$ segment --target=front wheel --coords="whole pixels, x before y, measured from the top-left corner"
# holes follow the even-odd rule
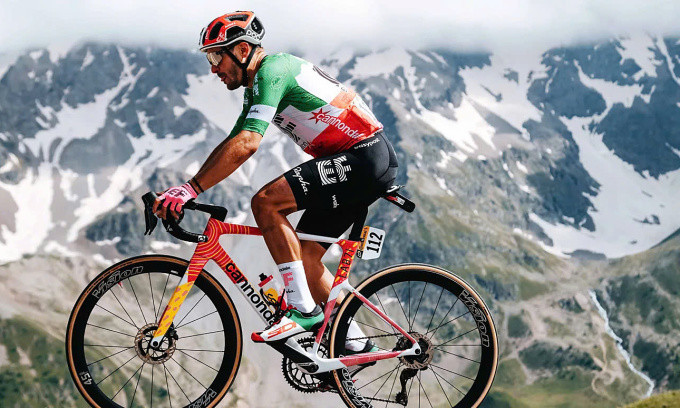
[[[106,269],[91,282],[79,297],[70,316],[66,336],[66,351],[69,370],[77,387],[87,402],[93,407],[215,407],[224,396],[235,378],[241,358],[242,342],[240,322],[232,301],[222,286],[205,271],[201,272],[175,318],[173,328],[158,347],[154,348],[149,344],[163,310],[189,263],[185,260],[163,255],[150,255],[127,259]]]
[[[498,359],[498,345],[494,323],[486,306],[477,293],[464,281],[449,271],[433,266],[421,264],[405,264],[387,268],[369,277],[357,287],[358,291],[418,341],[422,351],[422,355],[382,360],[368,366],[355,366],[332,372],[344,403],[351,408],[365,408],[374,406],[392,406],[473,408],[479,406],[491,387],[496,371]],[[358,349],[369,340],[380,351],[404,350],[411,346],[410,341],[353,295],[349,295],[341,305],[331,331],[330,354],[332,358],[352,353],[346,344]]]

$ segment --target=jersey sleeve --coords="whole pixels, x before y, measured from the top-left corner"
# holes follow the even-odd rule
[[[243,126],[243,130],[253,131],[263,135],[269,124],[275,116],[277,108],[282,99],[290,87],[292,81],[294,81],[287,63],[284,59],[276,58],[276,56],[272,56],[273,60],[262,66],[258,71],[254,79],[252,97],[252,104],[247,112]]]
[[[243,130],[245,119],[249,108],[248,106],[244,106],[244,108],[238,118],[230,133],[229,134],[227,139],[230,139],[234,137],[242,130]]]

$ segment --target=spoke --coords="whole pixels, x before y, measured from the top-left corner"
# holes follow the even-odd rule
[[[442,319],[440,323],[434,330],[432,334],[428,339],[430,339],[431,340],[434,336],[439,328],[442,327],[443,323],[446,319],[457,303],[459,299],[457,296],[456,299]]]
[[[150,408],[153,408],[153,393],[154,377],[154,373],[155,365],[153,364],[152,363],[151,384],[150,405]]]
[[[428,282],[425,282],[425,284],[419,300],[417,308],[412,321],[409,324],[409,330],[412,330],[412,328],[415,323],[415,322],[420,305],[422,301],[423,296],[427,286]]]
[[[429,332],[430,327],[431,325],[440,301],[443,294],[444,288],[443,286],[438,299],[430,321],[426,329],[426,333]]]
[[[207,387],[205,386],[185,368],[173,357],[171,357],[171,361],[172,360],[182,368],[188,374],[206,390],[207,390]]]
[[[213,314],[218,313],[218,312],[216,309],[215,311],[208,314],[200,317],[184,324],[180,326],[176,326],[175,329],[186,326],[194,322],[202,319]]]
[[[391,284],[390,286],[395,295],[396,300],[400,307],[406,319],[407,324],[408,324],[410,319],[409,318],[405,311],[401,302],[399,296],[396,291],[393,285]],[[410,312],[410,292],[409,294],[409,314]],[[409,289],[410,291],[410,287],[409,285]]]
[[[89,344],[83,344],[83,346],[88,347],[100,347],[119,348],[130,348],[127,346],[111,345],[107,345]]]
[[[396,382],[396,380],[399,376],[398,370],[397,369],[397,373],[394,378],[393,381],[390,391],[387,398],[389,400],[387,401],[386,402],[385,407],[387,408],[388,403],[390,402],[389,399],[390,398],[391,398],[393,390],[394,390],[394,386]],[[402,364],[401,361],[397,367],[397,368],[401,367]]]
[[[136,392],[138,388],[139,384],[140,381],[143,373],[143,369],[146,363],[143,363],[141,369],[140,373],[138,377],[137,383],[135,387],[130,405],[130,408],[132,408],[134,403],[134,400],[136,396]]]
[[[184,395],[187,400],[187,401],[191,402],[191,401],[188,396],[184,391],[175,378],[170,371],[166,369],[166,372],[170,374],[171,377],[180,389],[181,391]],[[163,363],[165,369],[165,362],[164,364]],[[166,380],[167,382],[167,377]]]
[[[109,292],[115,297],[115,298],[123,310],[133,323],[135,327],[139,328],[139,326],[135,323],[133,318],[131,316],[127,311],[127,310],[122,304],[118,297],[113,290],[113,286]]]
[[[154,314],[156,310],[155,304],[155,301],[153,293],[153,288],[151,282],[151,277],[150,279],[151,274],[150,273],[146,274],[148,275],[150,288],[151,293],[152,303]],[[155,320],[157,320],[156,317]]]
[[[370,327],[376,330],[380,331],[384,333],[390,334],[394,334],[379,328],[366,323],[361,322],[355,319],[352,320],[359,324]]]
[[[450,342],[466,335],[473,331],[477,330],[477,327],[474,327],[474,328],[468,331],[453,338],[445,342],[440,344],[439,346],[444,345]]]
[[[453,406],[453,405],[449,399],[439,379],[434,371],[430,370],[433,374],[435,377],[435,378],[440,386],[441,389],[447,400],[449,406]]]
[[[479,344],[441,344],[439,345],[433,345],[433,348],[444,347],[480,347],[483,345]]]
[[[196,361],[202,364],[216,372],[220,372],[219,371],[210,366],[194,357],[184,351],[178,349],[178,351],[182,352],[182,353]]]
[[[158,310],[156,311],[155,309],[155,321],[158,321],[159,315],[161,311],[161,308],[163,304],[164,295],[167,289],[167,285],[169,280],[170,274],[167,274],[166,282],[164,288],[161,299],[159,303]]]
[[[132,283],[131,279],[128,277],[127,279],[130,284],[132,290],[140,311],[142,314],[145,324],[148,324],[140,304],[139,299],[136,294],[136,292]]]
[[[103,307],[98,304],[96,304],[94,305],[104,310],[112,315],[129,324],[136,328],[138,327],[134,325],[134,324],[127,320],[114,313]]]
[[[139,371],[144,365],[144,362],[132,375],[121,387],[111,398],[111,400],[115,399],[115,398],[124,388],[128,383]]]
[[[464,356],[446,351],[437,347],[432,347],[434,348],[441,352],[455,356],[478,364],[481,364],[481,361],[474,360]]]
[[[107,359],[114,356],[124,352],[134,347],[132,346],[131,346],[110,355],[100,359],[91,363],[87,364],[88,367],[99,362]]]
[[[409,292],[408,299],[408,314],[410,317],[411,303],[411,282],[409,279],[408,284],[408,294]],[[407,319],[408,321],[408,318]]]
[[[399,365],[397,365],[390,373],[385,380],[381,385],[376,391],[373,396],[373,398],[375,398],[379,392],[389,379],[391,376],[391,374],[395,372],[395,369],[398,372]],[[389,398],[391,396],[389,395],[385,398]]]
[[[118,331],[110,329],[109,329],[99,326],[89,323],[86,324],[89,326],[97,327],[97,328],[109,331],[120,334],[130,337],[135,338],[135,336]]]
[[[206,295],[205,292],[203,295],[189,311],[177,324],[178,327],[182,327],[180,326],[182,322],[187,317],[201,301]]]
[[[375,295],[378,300],[379,303],[382,308],[385,315],[389,315],[388,314],[377,292],[376,291]],[[393,333],[396,333],[395,329],[390,324],[390,327]],[[399,303],[399,301],[397,298],[397,302]]]
[[[213,352],[224,353],[224,350],[214,350],[196,349],[184,349],[176,348],[176,350],[185,351],[192,351],[209,352]]]
[[[435,367],[437,368],[464,378],[468,379],[472,381],[476,381],[474,379],[466,376],[462,374],[458,373],[452,371],[432,363],[430,365],[431,367]]]
[[[104,378],[97,383],[96,385],[98,385],[108,378],[122,367],[124,366],[130,361],[135,358],[136,355],[133,355],[132,357],[112,372]]]
[[[167,370],[165,366],[165,364],[163,364],[164,372],[166,383],[166,387],[168,394],[168,399],[170,407],[171,408],[172,408],[172,404],[171,399],[170,389],[167,376]]]
[[[450,385],[460,393],[464,396],[465,396],[465,393],[463,392],[454,385],[448,381],[444,377],[439,374],[437,374],[433,369],[432,371],[435,376],[436,377],[440,378]]]
[[[182,336],[183,339],[200,336],[217,333],[222,333],[225,331],[221,330],[219,330],[215,331],[209,332],[197,334],[185,336]]]
[[[443,326],[453,322],[454,321],[471,313],[469,310],[468,311],[452,319],[445,323],[441,324],[436,328],[435,328],[433,333],[432,334],[428,339],[430,339],[431,340],[438,329]]]
[[[392,369],[378,377],[369,382],[358,388],[356,389],[359,390],[367,386],[385,376],[390,374],[395,371],[394,370],[398,368],[400,366],[396,366],[396,367]]]
[[[423,391],[430,406],[431,407],[433,408],[433,406],[423,386],[422,385],[421,376],[421,372],[419,372],[418,375],[419,380],[419,384]]]

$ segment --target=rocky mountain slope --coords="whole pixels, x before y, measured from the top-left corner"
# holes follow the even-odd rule
[[[366,97],[400,155],[399,181],[419,207],[408,215],[384,202],[373,206],[369,222],[386,230],[391,237],[381,259],[359,263],[357,276],[396,262],[426,262],[451,268],[481,290],[494,312],[502,345],[502,363],[487,406],[619,406],[656,391],[677,388],[677,292],[678,237],[667,239],[679,228],[680,138],[676,124],[680,107],[680,46],[677,39],[641,36],[523,55],[458,54],[443,50],[386,50],[363,54],[340,51],[315,62]],[[0,260],[6,263],[0,272],[2,323],[12,328],[2,342],[7,351],[28,336],[48,343],[53,357],[40,358],[28,351],[0,353],[0,373],[11,373],[16,384],[42,370],[35,361],[54,369],[56,384],[70,383],[59,363],[58,346],[67,312],[89,276],[113,260],[153,250],[185,256],[190,249],[159,231],[144,239],[139,197],[144,191],[161,189],[192,176],[208,152],[227,135],[240,107],[241,93],[229,93],[210,75],[203,56],[190,52],[89,43],[61,53],[40,49],[22,55],[4,69],[0,85]],[[237,174],[200,198],[229,207],[231,219],[252,224],[249,198],[261,185],[306,158],[283,134],[271,128],[260,150]],[[230,254],[252,275],[273,270],[272,260],[263,261],[264,246],[252,239],[229,240]],[[253,357],[240,374],[247,384],[272,384],[302,405],[306,399],[286,387],[277,369],[262,370],[266,357]],[[64,387],[45,388],[45,396],[68,406],[78,400]],[[236,398],[249,406],[264,404],[237,384]],[[200,219],[187,219],[188,226],[198,230]],[[21,270],[38,275],[24,281]],[[270,356],[247,349],[246,356]]]

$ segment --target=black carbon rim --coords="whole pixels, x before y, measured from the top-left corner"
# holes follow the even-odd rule
[[[160,256],[142,256],[121,262],[104,271],[88,285],[79,298],[69,320],[66,339],[66,349],[70,372],[79,390],[89,404],[96,407],[212,407],[223,397],[236,375],[240,361],[242,345],[240,323],[232,302],[220,284],[204,271],[198,278],[174,321],[178,337],[175,348],[166,361],[153,363],[142,359],[135,347],[135,337],[143,326],[153,325],[162,312],[187,265],[186,261],[176,258]]]
[[[487,394],[495,375],[498,356],[497,340],[493,321],[484,303],[468,284],[448,271],[426,265],[404,265],[386,269],[369,278],[359,286],[360,292],[407,331],[423,336],[432,359],[425,369],[411,369],[412,376],[406,373],[405,387],[401,387],[401,378],[405,370],[415,365],[414,359],[391,359],[378,362],[373,366],[359,370],[355,367],[336,371],[334,375],[344,401],[349,407],[388,406],[401,406],[398,394],[403,390],[408,400],[408,406],[469,408],[478,406]],[[331,351],[332,358],[348,354],[345,345],[350,320],[354,320],[366,335],[360,341],[370,338],[380,350],[393,350],[404,346],[405,342],[399,343],[402,336],[368,310],[358,299],[352,297],[342,307],[332,332]]]

